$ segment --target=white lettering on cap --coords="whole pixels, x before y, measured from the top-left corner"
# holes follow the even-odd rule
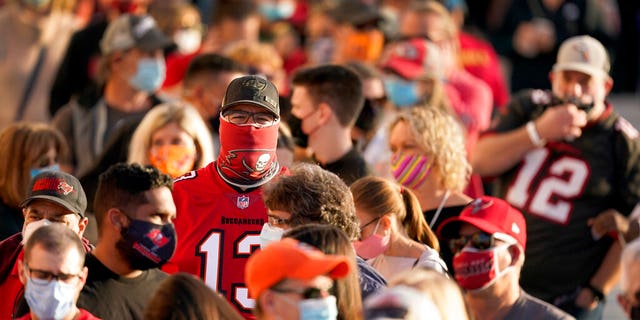
[[[513,233],[518,234],[520,233],[520,229],[514,221],[512,224],[512,228],[511,228]]]
[[[144,17],[138,24],[134,26],[133,31],[133,33],[137,39],[141,38],[147,32],[155,27],[155,21],[150,17]]]

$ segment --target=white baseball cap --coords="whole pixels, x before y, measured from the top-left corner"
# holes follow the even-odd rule
[[[559,49],[556,63],[553,67],[553,71],[560,71],[567,70],[583,72],[592,76],[601,75],[608,77],[610,69],[610,62],[607,51],[599,41],[590,36],[583,35],[569,38],[562,43]]]

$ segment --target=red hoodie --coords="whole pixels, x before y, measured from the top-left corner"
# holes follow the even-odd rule
[[[0,300],[0,319],[13,319],[23,315],[14,314],[17,309],[19,302],[23,295],[23,285],[19,279],[17,261],[22,261],[24,253],[21,233],[18,233],[0,242],[0,269],[0,291],[4,298]],[[92,247],[87,239],[81,238],[86,252],[90,252]]]

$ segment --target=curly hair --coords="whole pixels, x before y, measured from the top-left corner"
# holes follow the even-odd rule
[[[166,187],[173,190],[173,179],[169,175],[161,173],[159,170],[151,166],[144,166],[137,164],[118,163],[113,165],[106,171],[100,175],[98,186],[95,196],[94,205],[96,219],[100,228],[106,212],[111,208],[134,208],[143,204],[148,203],[144,193],[150,190]]]
[[[304,163],[298,163],[290,168],[290,175],[281,176],[264,187],[264,200],[267,207],[271,210],[277,210],[291,213],[290,226],[292,227],[313,222],[333,225],[345,232],[351,240],[356,240],[360,236],[353,198],[348,186],[336,175],[314,164]]]
[[[406,123],[410,128],[412,134],[422,150],[433,159],[433,170],[438,173],[441,187],[447,190],[462,191],[467,185],[471,172],[471,167],[467,159],[463,130],[461,125],[454,116],[434,107],[415,107],[399,114],[389,127],[389,133],[400,122]]]

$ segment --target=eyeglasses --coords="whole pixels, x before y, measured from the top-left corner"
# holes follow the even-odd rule
[[[276,116],[271,113],[265,112],[258,112],[254,113],[241,110],[229,110],[224,112],[222,116],[231,123],[238,125],[242,125],[247,124],[250,118],[252,119],[254,123],[262,127],[274,125],[278,119]]]
[[[55,274],[51,272],[42,270],[35,269],[29,268],[25,263],[25,267],[30,275],[30,279],[48,283],[55,279],[56,281],[60,281],[64,283],[71,284],[77,278],[81,278],[81,275],[77,274],[69,274],[61,273]]]
[[[291,223],[291,219],[287,219],[281,218],[277,216],[273,215],[268,215],[268,223],[273,226],[284,225],[288,225]]]
[[[377,217],[373,219],[363,225],[362,225],[359,227],[361,232],[362,232],[362,230],[368,226],[374,223],[375,222],[376,222],[382,217]]]
[[[269,289],[278,293],[292,293],[300,295],[304,300],[311,299],[316,299],[324,297],[323,293],[327,293],[331,290],[326,290],[314,287],[309,287],[304,289],[282,288],[277,287],[273,287]]]
[[[449,245],[451,250],[454,254],[461,251],[469,242],[473,248],[481,250],[485,250],[490,248],[494,246],[495,240],[495,236],[482,232],[476,232],[472,234],[467,236],[462,236],[457,239],[453,239],[449,241]]]
[[[403,307],[389,306],[383,306],[379,307],[372,308],[365,310],[365,319],[405,319],[408,313],[409,313],[407,309]]]

